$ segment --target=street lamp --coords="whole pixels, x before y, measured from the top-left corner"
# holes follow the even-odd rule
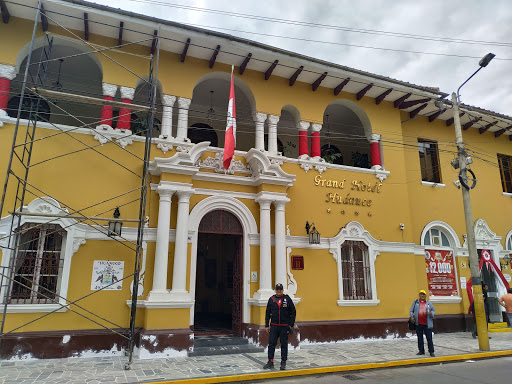
[[[109,221],[109,227],[108,236],[112,237],[117,236],[121,236],[121,232],[123,223],[120,219],[119,221],[120,214],[119,207],[116,207],[114,212],[113,215],[114,219]]]
[[[454,119],[454,123],[458,153],[458,164],[460,168],[460,175],[463,180],[466,176],[466,181],[461,189],[462,191],[465,219],[471,276],[474,300],[475,318],[477,326],[479,345],[480,350],[490,351],[487,327],[487,323],[483,299],[481,282],[475,236],[473,226],[473,221],[470,197],[470,188],[467,182],[467,156],[462,138],[462,132],[459,113],[459,107],[460,99],[459,92],[462,87],[494,58],[494,54],[490,53],[480,60],[478,69],[457,89],[457,93],[452,93],[452,97]]]

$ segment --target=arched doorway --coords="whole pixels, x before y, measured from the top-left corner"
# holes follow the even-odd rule
[[[241,337],[242,319],[242,265],[243,231],[242,225],[235,215],[225,210],[215,210],[208,213],[202,218],[198,230],[196,278],[194,315],[194,333],[223,334],[233,334]]]

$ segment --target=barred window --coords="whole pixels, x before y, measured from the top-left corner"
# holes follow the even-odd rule
[[[64,262],[62,248],[66,232],[58,225],[44,225],[32,223],[28,223],[20,227],[19,246],[14,266],[14,274],[9,303],[14,304],[48,304],[53,303],[60,284],[60,277]]]
[[[371,273],[370,269],[368,247],[363,242],[357,241],[345,241],[341,247],[342,278],[343,284],[343,300],[371,300],[372,296]]]
[[[418,148],[419,152],[422,181],[428,182],[439,183],[441,182],[439,161],[438,150],[437,142],[428,140],[418,139]]]
[[[497,154],[498,160],[502,185],[503,192],[512,193],[512,157],[505,155]]]

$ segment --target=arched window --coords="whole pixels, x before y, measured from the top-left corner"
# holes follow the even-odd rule
[[[371,273],[368,250],[368,246],[363,241],[345,241],[341,247],[341,263],[343,286],[343,300],[372,300],[372,295]]]
[[[447,235],[442,229],[436,228],[430,228],[426,233],[423,240],[423,244],[425,245],[439,247],[451,247],[451,245]]]
[[[341,152],[336,146],[328,144],[326,144],[321,147],[321,157],[328,163],[334,164],[343,165],[343,157]]]
[[[23,104],[21,110],[20,119],[29,119],[31,110],[32,108],[32,118],[35,118],[39,121],[44,121],[46,122],[50,120],[50,108],[49,103],[35,95],[30,95],[24,94]],[[20,95],[16,95],[11,98],[8,102],[7,109],[7,114],[11,117],[16,118],[18,110],[21,97]],[[38,112],[36,117],[35,110],[37,109]]]
[[[218,139],[216,131],[212,127],[207,124],[201,123],[197,123],[189,127],[187,135],[191,142],[195,144],[202,142],[208,141],[212,144],[209,145],[213,147],[218,147]]]

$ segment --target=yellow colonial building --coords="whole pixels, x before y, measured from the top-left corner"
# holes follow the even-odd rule
[[[346,67],[228,35],[75,0],[45,0],[40,11],[36,0],[13,0],[3,8],[0,29],[0,169],[7,177],[0,215],[2,356],[66,357],[89,352],[122,353],[132,339],[139,357],[194,354],[200,335],[234,335],[258,347],[267,345],[264,321],[266,304],[276,283],[281,283],[297,305],[297,321],[293,345],[360,338],[404,337],[409,308],[420,289],[427,289],[436,310],[436,332],[465,331],[469,303],[465,285],[470,276],[459,171],[450,164],[457,156],[452,105],[447,93]],[[512,117],[461,104],[462,132],[477,184],[471,192],[478,255],[487,251],[509,280],[512,248],[512,173]],[[237,127],[235,156],[228,171],[221,166],[232,64],[234,73]],[[496,303],[504,288],[485,267],[481,278],[488,284],[491,321],[502,321],[501,307]]]

